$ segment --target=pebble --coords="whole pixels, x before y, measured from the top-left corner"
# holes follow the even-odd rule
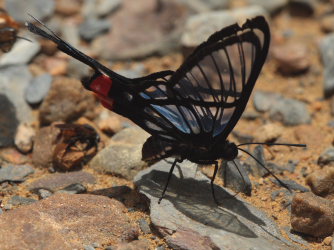
[[[151,233],[151,230],[149,225],[145,219],[142,218],[137,221],[137,222],[141,230],[144,234],[148,234]]]
[[[122,203],[116,200],[101,196],[85,194],[56,194],[46,199],[42,200],[7,212],[1,215],[0,226],[0,244],[3,249],[36,249],[36,244],[43,242],[43,249],[82,249],[89,242],[91,246],[93,242],[98,242],[100,246],[110,244],[110,242],[128,242],[137,239],[139,232],[139,228],[135,223],[131,223],[125,212],[126,208]],[[149,249],[147,248],[136,248],[139,249]]]
[[[29,106],[24,99],[24,92],[27,87],[30,83],[32,76],[27,66],[23,65],[18,66],[12,66],[4,68],[0,68],[0,94],[6,95],[10,102],[15,106],[16,112],[16,116],[17,120],[21,123],[26,122],[30,123],[34,120],[31,108]]]
[[[145,71],[145,65],[141,63],[137,63],[133,68],[129,69],[124,69],[116,71],[119,74],[126,77],[131,78],[135,78],[142,77],[144,75]]]
[[[81,8],[81,1],[75,0],[56,0],[55,3],[55,12],[56,12],[64,16],[71,16],[75,15],[79,13]]]
[[[74,22],[70,22],[72,21],[71,20],[60,23],[60,27],[62,35],[62,39],[64,40],[76,48],[81,50],[79,46],[80,46],[80,40],[79,29],[78,25]]]
[[[91,17],[92,18],[87,18],[79,27],[79,33],[81,37],[85,40],[90,41],[102,34],[108,32],[111,27],[111,22],[107,19],[98,19]]]
[[[123,186],[125,185],[121,186],[114,186],[110,188],[101,189],[95,190],[90,192],[91,194],[100,195],[106,196],[110,198],[114,198],[120,200],[127,194],[131,192],[132,189],[127,186]]]
[[[86,193],[87,190],[86,187],[79,183],[74,183],[76,184],[72,184],[66,187],[61,190],[57,191],[59,193],[77,194]]]
[[[331,236],[327,236],[329,237],[326,237],[323,241],[324,244],[328,246],[330,246],[333,240],[333,237]]]
[[[309,50],[304,44],[296,43],[291,43],[282,45],[276,46],[272,49],[273,56],[277,63],[278,69],[282,74],[288,75],[292,75],[302,73],[308,70],[310,66]]]
[[[116,249],[119,250],[129,250],[146,249],[150,249],[150,242],[146,239],[141,239],[139,240],[135,240],[128,243],[119,243]]]
[[[10,201],[9,202],[10,204],[14,206],[21,205],[26,205],[36,202],[37,200],[31,198],[23,197],[15,195],[16,196],[11,197]]]
[[[325,167],[325,168],[318,170],[315,171],[308,175],[306,179],[306,183],[311,189],[313,193],[319,196],[323,197],[332,196],[334,192],[334,169],[331,167]]]
[[[141,160],[142,156],[142,147],[149,135],[143,130],[136,127],[131,127],[122,130],[114,136],[113,136],[109,146],[106,147],[102,150],[89,162],[89,166],[94,169],[100,172],[109,173],[119,175],[131,181],[135,175],[148,164]]]
[[[294,230],[298,232],[304,233],[316,237],[322,237],[332,235],[334,228],[334,204],[332,201],[319,197],[309,192],[307,193],[297,193],[294,197],[292,201],[291,218],[291,225]]]
[[[53,80],[51,75],[49,74],[43,74],[39,76],[38,76],[33,79],[32,80],[28,86],[25,91],[25,99],[29,104],[34,105],[41,103],[46,96],[51,86],[52,80]]]
[[[201,13],[228,8],[228,5],[229,7],[231,1],[229,0],[208,0],[210,1],[204,0],[182,0],[182,3],[185,4],[190,11],[196,13]]]
[[[64,58],[52,57],[48,57],[44,59],[43,65],[44,67],[47,72],[53,76],[64,75],[67,73],[67,62]]]
[[[322,152],[317,161],[318,165],[322,166],[329,165],[333,165],[334,163],[334,147],[330,147],[326,149]]]
[[[26,64],[31,61],[34,56],[40,51],[40,44],[34,39],[30,37],[29,38],[31,41],[22,40],[18,40],[13,47],[10,52],[9,52],[5,54],[0,57],[0,67],[4,67],[12,65],[22,65]]]
[[[70,122],[75,120],[82,116],[93,118],[95,116],[94,114],[95,100],[94,96],[83,88],[81,82],[75,79],[62,77],[58,77],[54,79],[54,80],[48,94],[42,103],[40,107],[40,116],[39,118],[42,125],[47,125],[55,121],[59,121]]]
[[[290,0],[289,3],[290,11],[291,15],[296,16],[308,17],[313,15],[315,11],[317,2],[312,0]]]
[[[35,130],[31,125],[26,123],[23,123],[19,125],[16,132],[15,139],[14,141],[15,145],[19,151],[25,154],[30,152],[32,150],[34,137],[35,137]]]
[[[105,110],[101,111],[97,119],[96,124],[100,130],[108,135],[113,135],[119,132],[123,129],[123,124],[121,120],[122,119],[121,116],[108,110],[104,109]]]
[[[221,28],[238,22],[243,23],[248,18],[252,18],[259,15],[267,16],[267,13],[265,9],[259,6],[248,6],[243,8],[236,8],[232,10],[225,10],[209,12],[202,13],[195,15],[190,16],[187,21],[185,25],[184,31],[181,38],[181,42],[184,49],[186,53],[192,50],[204,41],[206,41],[209,36],[216,31],[223,29]]]
[[[239,192],[241,192],[249,196],[251,195],[252,187],[252,185],[247,172],[244,165],[240,163],[241,162],[237,159],[233,160],[237,166],[237,168],[232,161],[223,161],[220,170],[219,169],[220,174],[224,181],[224,186],[230,188],[234,191],[238,193]],[[239,172],[240,170],[241,174]]]
[[[106,35],[96,38],[92,43],[92,50],[100,57],[107,60],[126,60],[146,57],[152,55],[164,55],[180,47],[180,37],[183,30],[183,26],[188,14],[186,7],[177,1],[142,1],[139,8],[133,4],[133,0],[124,0],[121,7],[112,17],[112,23],[113,27],[111,32]],[[159,10],[157,4],[163,4]]]
[[[248,170],[253,176],[262,177],[263,177],[269,174],[268,173],[266,169],[262,167],[259,163],[254,160],[253,158],[249,157],[246,162],[245,165],[247,166]],[[265,166],[267,165],[264,155],[264,149],[262,145],[259,145],[255,147],[252,155],[260,162]]]
[[[10,166],[0,168],[0,183],[6,181],[21,182],[25,181],[26,177],[34,173],[34,169],[30,166],[26,165],[16,165],[18,166],[8,165]]]
[[[279,11],[281,10],[288,5],[288,0],[273,0],[269,1],[263,0],[247,0],[248,5],[257,5],[262,7],[271,14],[275,14]]]
[[[294,99],[286,98],[282,97],[276,104],[272,106],[269,112],[270,118],[273,120],[281,121],[285,125],[290,126],[294,126],[302,124],[307,124],[311,122],[311,117],[309,112],[305,103]]]
[[[91,73],[90,68],[88,65],[86,65],[79,61],[74,58],[71,57],[68,62],[67,68],[68,76],[72,78],[81,79],[86,78],[84,77],[90,76]]]
[[[53,195],[53,193],[48,190],[44,189],[39,189],[35,191],[40,199],[45,199]]]
[[[95,250],[95,248],[94,247],[90,245],[86,245],[85,247],[84,245],[84,250]]]
[[[334,34],[329,34],[323,38],[319,44],[319,47],[324,67],[324,75],[323,92],[325,97],[328,98],[334,95],[334,66],[334,62],[332,59],[334,55]]]
[[[6,162],[13,163],[11,164],[17,165],[21,165],[25,164],[29,162],[30,164],[31,160],[30,156],[21,154],[20,152],[15,149],[17,148],[12,147],[10,148],[6,148],[0,149],[0,159]]]
[[[254,141],[259,142],[273,142],[280,138],[282,135],[284,131],[284,128],[280,125],[273,123],[268,123],[258,127],[255,131],[254,137]]]
[[[320,20],[321,29],[325,32],[328,33],[334,32],[334,15],[327,15],[323,17]]]
[[[287,179],[280,179],[280,181],[286,185],[289,189],[302,192],[308,192],[311,191],[307,188],[299,184],[293,180]],[[282,187],[281,185],[276,179],[272,178],[271,177],[271,181],[277,185],[281,186]]]
[[[2,94],[0,94],[0,108],[1,112],[0,129],[1,133],[0,134],[0,147],[8,147],[13,145],[14,143],[14,139],[17,128],[19,126],[18,121],[16,117],[16,111],[15,107],[12,102],[8,99],[6,95]]]
[[[166,194],[163,200],[158,204],[159,199],[167,178],[170,164],[164,161],[160,161],[154,165],[140,172],[135,178],[135,184],[140,192],[150,200],[150,213],[151,223],[156,229],[166,240],[170,248],[175,249],[230,249],[232,245],[234,249],[258,249],[259,245],[263,249],[288,249],[274,222],[265,215],[265,213],[245,201],[239,196],[235,196],[230,192],[219,186],[215,185],[215,193],[218,200],[222,202],[219,207],[214,203],[210,189],[210,179],[204,176],[200,171],[196,171],[196,165],[185,160],[180,166],[180,171],[176,169],[173,174],[168,186]],[[243,237],[239,237],[241,233]]]
[[[84,16],[89,17],[93,16],[104,17],[114,12],[120,7],[122,6],[122,0],[85,0],[84,3],[82,11]]]
[[[265,112],[270,110],[281,97],[281,95],[277,94],[277,93],[261,91],[255,91],[253,100],[254,108],[259,112]]]
[[[55,5],[55,1],[53,0],[31,0],[27,1],[15,0],[5,0],[5,3],[6,9],[11,16],[17,21],[23,23],[28,20],[27,19],[27,15],[22,13],[28,13],[40,20],[44,20],[43,19],[52,15],[54,11]]]
[[[53,191],[51,192],[56,192],[56,191],[68,188],[69,186],[72,187],[76,184],[86,185],[89,184],[93,184],[96,182],[96,178],[91,174],[86,172],[80,171],[75,172],[61,173],[50,174],[40,178],[31,183],[30,184],[28,188],[32,191],[37,190],[43,189]]]

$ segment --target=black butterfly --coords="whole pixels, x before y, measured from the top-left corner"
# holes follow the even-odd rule
[[[247,152],[236,145],[228,141],[227,138],[239,119],[245,108],[255,83],[267,56],[270,40],[270,33],[268,25],[264,17],[259,16],[245,22],[241,27],[237,24],[226,27],[210,36],[207,41],[198,46],[194,51],[176,71],[161,71],[141,78],[129,79],[114,72],[71,46],[37,20],[45,29],[40,29],[31,23],[27,23],[28,29],[32,32],[54,41],[60,50],[93,68],[96,73],[88,80],[83,83],[87,89],[95,92],[104,106],[130,119],[152,135],[145,143],[142,150],[143,160],[156,161],[171,156],[176,158],[170,170],[169,176],[160,201],[164,194],[176,163],[187,159],[198,164],[215,164],[215,168],[211,183],[213,196],[215,200],[213,184],[218,168],[218,159],[233,160],[237,157],[238,149]]]

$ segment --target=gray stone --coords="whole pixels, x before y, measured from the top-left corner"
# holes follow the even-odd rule
[[[28,86],[25,91],[25,99],[28,103],[33,105],[41,103],[42,101],[46,96],[51,86],[52,80],[53,80],[51,75],[49,74],[43,74],[37,77],[36,77],[32,80]]]
[[[308,112],[306,104],[300,101],[288,98],[281,98],[276,104],[272,106],[269,113],[272,120],[277,120],[283,122],[283,124],[290,126],[298,125],[303,124],[307,124],[311,122],[311,118],[309,112]]]
[[[57,193],[61,193],[76,194],[85,193],[87,191],[86,187],[79,183],[74,183],[76,184],[72,184],[66,187],[61,190],[57,191]]]
[[[196,13],[207,12],[213,10],[217,10],[227,8],[229,7],[231,1],[229,0],[181,0],[189,9]]]
[[[44,189],[54,192],[67,187],[71,185],[79,183],[82,184],[94,184],[96,180],[94,176],[91,174],[86,172],[80,171],[75,172],[61,173],[50,174],[39,179],[33,182],[29,185],[29,190],[33,190]]]
[[[31,0],[27,1],[17,0],[6,0],[5,3],[6,9],[11,16],[17,21],[24,23],[27,19],[27,14],[30,14],[36,18],[41,20],[47,17],[52,15],[55,7],[55,3],[54,0]]]
[[[273,0],[269,1],[265,0],[247,0],[248,4],[251,5],[257,5],[262,7],[271,14],[275,14],[276,13],[283,8],[288,5],[289,0]]]
[[[254,176],[261,177],[268,175],[268,171],[261,165],[267,166],[267,164],[264,155],[264,150],[262,145],[259,145],[255,147],[252,155],[261,163],[262,163],[262,165],[260,164],[251,157],[248,158],[246,162],[246,166],[248,167],[248,171]]]
[[[93,39],[103,33],[108,32],[111,27],[111,23],[108,19],[104,19],[88,18],[80,25],[79,29],[79,33],[82,38],[89,41]]]
[[[27,38],[32,41],[23,40],[23,39],[17,41],[11,50],[11,51],[5,54],[0,57],[0,67],[10,66],[13,65],[17,65],[26,64],[31,61],[34,56],[40,51],[40,45],[34,38],[23,36]]]
[[[45,199],[52,196],[54,194],[50,191],[45,189],[37,189],[39,190],[35,191],[40,199]]]
[[[181,166],[177,166],[172,176],[164,198],[159,205],[158,202],[167,179],[170,164],[165,161],[161,161],[151,167],[140,172],[135,178],[135,183],[138,188],[139,192],[143,194],[150,199],[150,212],[151,222],[164,237],[168,237],[184,231],[196,232],[203,237],[207,237],[217,246],[221,249],[258,249],[260,245],[262,249],[296,249],[296,246],[292,246],[281,236],[277,227],[272,220],[267,217],[264,213],[243,200],[239,197],[216,185],[215,186],[215,192],[218,199],[222,204],[218,207],[214,202],[210,192],[210,180],[200,172],[196,170],[196,165],[186,161]],[[187,246],[191,245],[190,241]]]
[[[216,11],[208,12],[195,15],[191,16],[186,22],[185,29],[182,35],[181,40],[182,45],[186,50],[190,50],[196,47],[204,41],[213,33],[229,25],[233,24],[237,22],[243,23],[248,18],[252,18],[259,15],[267,16],[265,9],[259,6],[249,6],[242,8],[237,8],[232,10]]]
[[[28,104],[24,100],[24,92],[31,80],[32,76],[27,66],[13,66],[0,69],[0,94],[6,95],[10,101],[14,104],[16,111],[16,116],[20,123],[27,122],[29,123],[33,121],[33,117],[31,109]]]
[[[8,147],[13,145],[16,132],[18,125],[19,127],[19,122],[16,117],[16,110],[12,102],[8,99],[6,95],[2,94],[0,94],[0,108],[1,112],[0,127],[0,147]]]
[[[323,92],[325,97],[328,98],[334,95],[334,62],[332,59],[334,56],[334,34],[331,33],[323,38],[319,44],[320,48],[321,55],[324,66],[324,77]]]
[[[121,6],[122,2],[121,0],[85,0],[84,3],[83,8],[83,12],[84,16],[89,17],[96,16],[103,17],[108,15],[112,13],[116,10]]]
[[[145,219],[142,218],[138,220],[137,223],[138,223],[141,230],[144,234],[148,234],[151,233],[151,230],[149,225]]]
[[[236,165],[231,161],[223,161],[220,170],[221,175],[224,181],[224,186],[232,189],[232,191],[245,193],[245,194],[250,196],[251,194],[252,189],[252,185],[247,172],[244,165],[240,163],[241,162],[237,159],[233,160],[234,161]]]
[[[293,190],[303,192],[308,192],[311,191],[307,188],[299,184],[292,180],[286,179],[280,179],[280,181],[284,184],[291,190]],[[272,178],[271,177],[271,181],[276,184],[280,186],[282,186],[276,179]]]
[[[34,173],[34,169],[30,166],[26,165],[20,165],[14,166],[10,165],[10,166],[0,168],[0,183],[6,181],[21,182],[25,181],[25,178],[29,175],[33,173]]]
[[[126,77],[131,78],[135,78],[142,77],[144,74],[145,68],[144,64],[143,64],[139,63],[141,64],[137,64],[131,69],[124,69],[116,71],[119,74]]]
[[[84,250],[95,250],[95,248],[93,246],[89,245],[85,246],[84,245]]]
[[[253,104],[255,109],[260,112],[265,112],[270,110],[281,97],[281,95],[277,94],[277,93],[261,91],[256,91],[254,94],[253,100]]]
[[[321,166],[334,164],[334,147],[330,147],[328,148],[323,152],[321,154],[318,159],[318,164]]]
[[[10,204],[15,206],[20,205],[25,205],[33,203],[37,201],[37,200],[30,198],[18,196],[13,196],[10,200],[9,202]]]
[[[68,62],[68,75],[71,77],[78,79],[82,79],[85,77],[90,76],[91,72],[90,71],[90,67],[74,58],[71,57]]]
[[[122,130],[113,137],[112,136],[111,144],[98,153],[89,163],[89,166],[100,172],[110,173],[114,174],[119,175],[131,181],[135,175],[142,169],[147,166],[147,163],[141,160],[142,156],[142,147],[147,138],[148,138],[149,134],[142,130],[136,127],[130,127]]]

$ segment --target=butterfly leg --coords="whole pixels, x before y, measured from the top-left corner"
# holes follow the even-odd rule
[[[163,191],[160,198],[159,199],[158,203],[159,205],[164,196],[168,186],[170,180],[174,169],[176,164],[178,161],[181,162],[177,159],[175,159],[170,169],[168,176],[167,181],[166,183]]]
[[[219,205],[219,203],[215,195],[214,186],[214,180],[216,176],[218,169],[218,162],[216,161],[214,162],[215,166],[213,175],[211,179],[211,187],[212,195],[214,200],[217,205],[218,207]]]

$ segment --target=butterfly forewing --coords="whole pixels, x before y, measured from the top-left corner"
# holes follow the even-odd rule
[[[206,42],[199,46],[185,62],[170,78],[143,84],[139,94],[145,107],[143,116],[147,117],[146,129],[161,138],[184,143],[196,143],[206,146],[225,140],[240,117],[246,105],[254,85],[267,55],[270,35],[268,25],[263,17],[258,17],[248,21],[241,28],[236,24],[228,27],[212,35]]]

